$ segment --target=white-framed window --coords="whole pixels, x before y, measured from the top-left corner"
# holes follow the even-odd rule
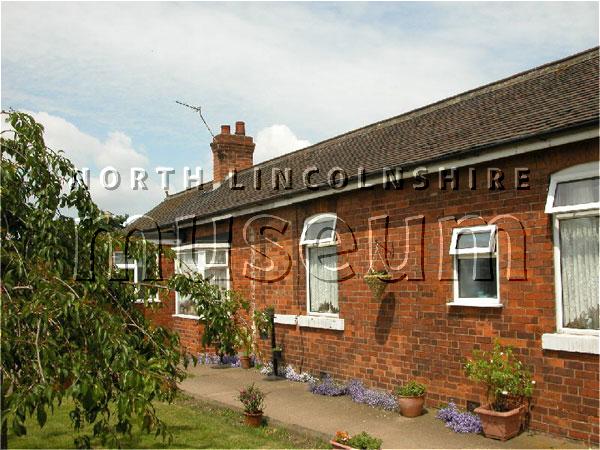
[[[337,220],[337,215],[328,213],[314,216],[306,220],[302,232],[300,243],[304,248],[305,255],[306,275],[307,310],[310,315],[321,315],[335,317],[339,316],[337,261],[337,241],[335,228]]]
[[[113,254],[113,260],[115,267],[121,270],[131,271],[132,276],[128,276],[128,279],[132,280],[136,285],[145,279],[146,273],[144,264],[140,261],[133,259],[125,259],[124,251],[115,251]],[[158,292],[146,300],[149,302],[159,302],[160,300]],[[144,303],[144,298],[139,298],[135,301],[139,303]],[[140,293],[145,290],[137,286],[136,292]]]
[[[599,181],[598,162],[582,164],[565,169],[552,175],[546,206],[546,212],[553,214],[553,231],[557,333],[581,335],[598,335],[600,328],[599,295],[599,275],[600,271],[599,256]]]
[[[453,229],[452,238],[450,248],[450,254],[454,256],[454,301],[450,304],[477,306],[499,306],[499,266],[497,249],[496,226],[492,225]]]
[[[215,243],[217,244],[199,244],[189,245],[173,248],[176,252],[175,269],[176,273],[183,274],[196,272],[201,274],[212,283],[226,289],[230,289],[229,256],[229,244]],[[198,318],[192,304],[188,298],[176,292],[175,313],[178,316],[187,317],[196,319]]]

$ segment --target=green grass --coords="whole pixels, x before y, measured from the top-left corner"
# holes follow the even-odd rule
[[[243,425],[242,413],[185,397],[181,397],[172,404],[156,404],[159,417],[167,423],[173,438],[170,444],[136,429],[131,438],[124,439],[121,444],[123,448],[330,448],[325,441],[279,427],[266,426],[256,429]],[[69,417],[70,405],[64,404],[60,408],[56,408],[54,414],[50,416],[44,427],[40,429],[34,419],[28,422],[28,434],[21,438],[9,433],[8,442],[9,448],[74,448],[74,433]],[[92,447],[100,447],[100,440],[93,440]]]

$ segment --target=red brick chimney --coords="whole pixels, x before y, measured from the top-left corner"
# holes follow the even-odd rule
[[[235,170],[238,172],[242,170],[253,166],[253,154],[255,146],[253,142],[253,138],[245,135],[245,123],[239,120],[235,125],[235,134],[231,134],[230,125],[222,125],[220,134],[214,137],[211,147],[213,154],[213,181],[219,183],[228,177],[230,171]]]

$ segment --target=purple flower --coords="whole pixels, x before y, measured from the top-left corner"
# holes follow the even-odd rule
[[[311,382],[309,386],[309,390],[313,393],[318,395],[335,396],[340,396],[346,394],[346,388],[345,386],[335,382],[331,377],[327,376],[322,381],[318,382]]]
[[[450,402],[447,407],[440,409],[436,415],[437,418],[446,422],[446,427],[447,427],[458,433],[482,433],[482,427],[481,422],[478,416],[469,412],[462,412],[456,407],[455,403]]]
[[[396,410],[398,406],[395,396],[389,393],[365,388],[363,384],[360,380],[351,380],[347,386],[347,392],[355,403],[364,403],[372,407],[381,408],[385,410]]]
[[[300,373],[296,372],[292,366],[288,364],[284,370],[283,374],[285,378],[291,381],[298,382],[302,382],[317,383],[318,379],[309,374],[310,373],[304,372]]]

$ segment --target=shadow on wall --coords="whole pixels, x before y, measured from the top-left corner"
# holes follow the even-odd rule
[[[389,292],[381,300],[375,326],[375,335],[377,343],[381,345],[385,344],[387,341],[393,324],[396,307],[395,293]]]

